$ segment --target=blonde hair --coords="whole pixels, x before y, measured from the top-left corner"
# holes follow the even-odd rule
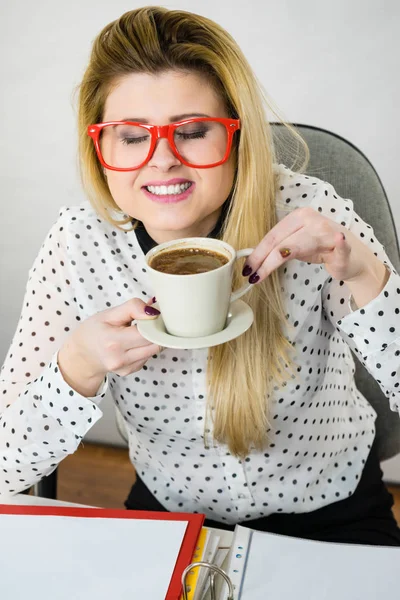
[[[119,228],[131,221],[131,217],[122,214],[111,195],[91,140],[86,133],[88,124],[101,122],[107,96],[118,79],[127,74],[141,72],[156,74],[168,70],[202,73],[223,99],[230,117],[241,118],[241,129],[233,149],[237,167],[228,210],[220,237],[236,248],[255,247],[276,222],[276,177],[272,166],[276,161],[272,133],[265,111],[266,106],[291,133],[293,141],[304,148],[307,162],[308,152],[306,144],[295,130],[280,119],[267,98],[235,40],[218,24],[198,14],[152,6],[147,6],[126,13],[103,29],[94,41],[90,60],[79,89],[79,143],[82,180],[92,205],[101,216]],[[236,339],[210,349],[207,371],[208,397],[205,439],[210,430],[207,424],[212,419],[214,440],[227,445],[232,454],[243,457],[253,448],[260,450],[268,444],[269,408],[274,386],[285,385],[293,366],[289,344],[282,331],[282,323],[287,319],[281,297],[280,272],[274,272],[263,282],[254,286],[246,296],[246,301],[254,311],[254,323],[246,333]],[[234,275],[235,288],[244,283],[239,268]],[[115,211],[122,216],[116,221]]]

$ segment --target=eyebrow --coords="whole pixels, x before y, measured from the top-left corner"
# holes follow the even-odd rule
[[[169,118],[169,122],[171,123],[179,121],[184,119],[196,117],[203,117],[210,118],[210,115],[203,113],[184,113],[182,114],[174,115]],[[128,117],[130,118],[125,118],[120,120],[124,121],[139,122],[147,124],[149,124],[149,120],[141,117]]]

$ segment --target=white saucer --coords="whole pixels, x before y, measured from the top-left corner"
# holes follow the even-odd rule
[[[187,338],[174,336],[167,333],[161,314],[158,318],[150,320],[137,320],[137,326],[138,330],[143,337],[152,342],[166,348],[187,349],[196,349],[215,346],[236,338],[245,332],[251,325],[254,319],[254,315],[252,310],[246,303],[239,299],[232,303],[229,311],[225,328],[220,332],[208,336],[192,338]],[[153,306],[159,308],[156,302]]]

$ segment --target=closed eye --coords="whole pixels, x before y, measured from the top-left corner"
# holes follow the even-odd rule
[[[126,137],[121,139],[122,143],[127,145],[134,144],[138,144],[142,142],[142,141],[146,141],[148,138],[148,136],[144,136],[140,137]]]
[[[200,131],[189,133],[177,132],[176,135],[177,136],[181,139],[185,140],[194,139],[200,139],[198,138],[204,139],[206,135],[206,131],[202,130],[204,131]]]

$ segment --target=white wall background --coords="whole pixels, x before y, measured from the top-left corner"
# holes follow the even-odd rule
[[[56,219],[60,206],[80,203],[83,197],[77,172],[75,122],[73,90],[80,80],[87,62],[92,41],[103,26],[124,12],[143,5],[133,0],[69,0],[63,3],[52,0],[20,0],[10,3],[3,0],[0,6],[1,37],[0,42],[0,79],[2,90],[0,101],[0,175],[1,179],[0,242],[0,364],[4,358],[18,320],[28,271],[49,228]],[[363,151],[376,167],[389,196],[398,230],[400,226],[399,134],[398,127],[399,69],[400,45],[398,32],[400,24],[400,3],[396,0],[336,0],[332,2],[317,0],[202,0],[180,0],[163,6],[196,12],[216,20],[235,37],[267,92],[289,120],[324,127],[349,139]],[[106,415],[91,431],[89,438],[114,443],[121,443],[115,428],[111,402],[109,398],[104,406]],[[386,477],[400,480],[400,460],[395,460],[385,467]]]

